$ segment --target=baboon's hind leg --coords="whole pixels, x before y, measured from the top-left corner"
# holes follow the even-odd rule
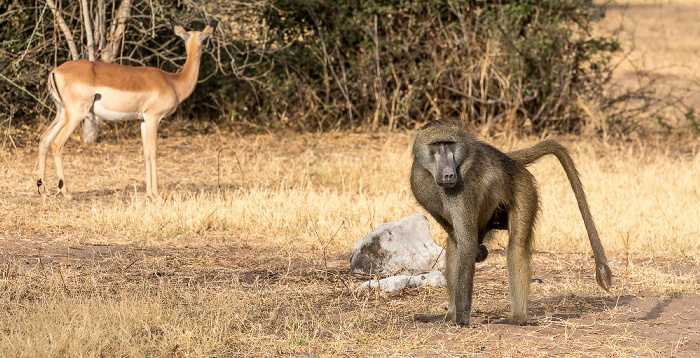
[[[524,324],[529,319],[527,305],[531,279],[531,251],[534,229],[534,225],[538,209],[538,196],[533,180],[519,188],[515,194],[515,206],[508,212],[509,218],[508,224],[509,234],[509,241],[507,249],[507,262],[509,285],[509,291],[511,303],[511,315],[507,323],[518,324]]]

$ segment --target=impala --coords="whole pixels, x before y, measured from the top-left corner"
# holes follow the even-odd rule
[[[144,154],[146,166],[146,191],[149,198],[161,202],[161,197],[158,190],[156,157],[157,149],[157,128],[161,119],[173,113],[179,104],[193,92],[198,78],[203,41],[212,34],[218,23],[214,20],[202,31],[187,31],[173,20],[170,20],[174,33],[185,41],[187,57],[184,67],[179,73],[169,73],[153,67],[133,67],[109,63],[81,60],[69,61],[56,68],[49,74],[48,83],[50,93],[57,107],[57,116],[42,136],[39,148],[39,178],[37,182],[39,195],[46,195],[46,189],[42,190],[45,179],[46,154],[51,146],[57,170],[59,191],[68,199],[73,199],[67,190],[62,161],[62,151],[67,140],[84,118],[99,117],[106,121],[140,120]]]

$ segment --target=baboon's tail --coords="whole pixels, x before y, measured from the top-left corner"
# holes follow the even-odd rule
[[[511,152],[507,155],[524,166],[531,164],[546,155],[551,154],[557,157],[564,169],[574,192],[584,223],[595,258],[596,264],[596,279],[599,285],[608,291],[612,284],[612,274],[607,264],[607,259],[588,206],[586,196],[575,165],[566,148],[560,144],[555,140],[549,139],[538,143],[531,147]]]
[[[508,156],[524,166],[528,166],[543,157],[550,154],[554,154],[554,148],[558,146],[557,150],[567,150],[558,143],[558,142],[552,139],[546,139],[530,147],[514,151],[507,153]]]

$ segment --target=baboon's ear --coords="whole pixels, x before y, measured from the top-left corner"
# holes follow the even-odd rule
[[[170,21],[173,30],[176,35],[180,37],[184,40],[187,41],[189,35],[182,26],[179,25],[175,20],[171,18]]]

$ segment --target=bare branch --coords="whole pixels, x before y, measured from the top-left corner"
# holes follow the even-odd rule
[[[110,32],[108,36],[108,42],[102,54],[102,61],[107,62],[113,62],[117,55],[121,41],[120,41],[124,33],[127,20],[129,19],[131,7],[131,0],[123,0],[119,7],[116,17],[112,21]]]
[[[97,47],[98,52],[101,53],[106,45],[106,13],[105,0],[98,0],[97,5],[97,10],[95,15],[94,26],[95,27],[94,32],[98,42]]]
[[[88,60],[95,61],[96,57],[95,56],[95,50],[93,34],[88,3],[88,0],[81,0],[83,20],[86,32],[86,36],[88,56]]]
[[[333,76],[339,88],[345,99],[349,118],[351,126],[354,127],[352,116],[352,111],[354,107],[351,101],[347,92],[347,87],[342,84],[335,71],[332,65],[330,56],[327,51],[325,44],[325,40],[322,33],[318,20],[312,10],[313,19],[315,23],[316,29],[321,41],[320,41],[322,48],[324,56],[327,62]],[[335,48],[340,58],[340,54],[337,50],[337,41]],[[342,59],[339,60],[342,62]]]
[[[71,32],[68,26],[61,15],[56,6],[54,0],[46,0],[55,17],[61,30],[66,38],[69,48],[69,50],[73,60],[80,59],[78,51]]]

